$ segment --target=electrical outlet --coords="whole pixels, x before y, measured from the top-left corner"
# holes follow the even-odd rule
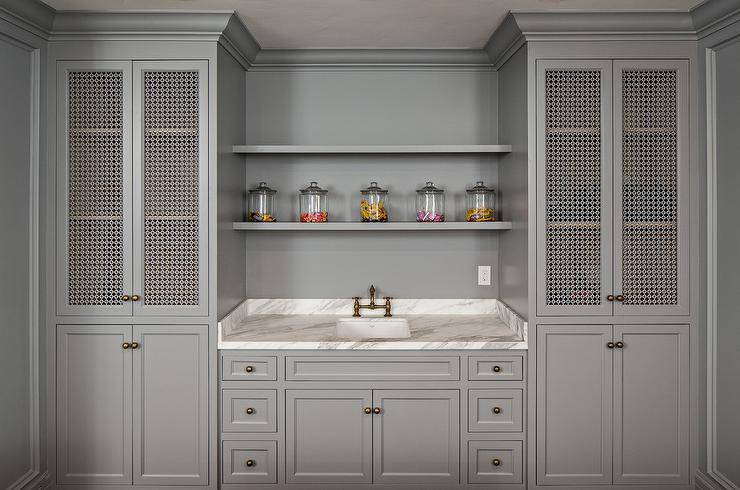
[[[491,286],[491,266],[478,266],[478,286]]]

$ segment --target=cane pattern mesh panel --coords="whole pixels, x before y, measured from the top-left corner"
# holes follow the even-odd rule
[[[623,121],[622,202],[623,210],[622,263],[622,291],[625,305],[675,305],[678,300],[678,194],[677,73],[673,70],[625,70],[622,74]]]
[[[90,71],[86,72],[69,72],[68,77],[68,241],[68,304],[78,306],[120,306],[123,290],[123,166],[123,74],[118,72]]]
[[[551,306],[586,305],[601,305],[601,74],[599,70],[548,70],[545,75],[545,122],[546,194],[545,198],[546,240],[546,304]]]
[[[190,71],[150,71],[144,73],[144,209],[145,215],[144,238],[144,304],[164,306],[199,305],[199,186],[199,73]]]

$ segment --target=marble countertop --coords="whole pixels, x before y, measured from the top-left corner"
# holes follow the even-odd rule
[[[411,337],[402,339],[373,339],[354,341],[335,337],[335,323],[338,318],[349,317],[344,308],[343,300],[326,300],[337,301],[336,305],[301,303],[289,303],[285,300],[247,300],[219,323],[219,349],[276,349],[395,350],[517,349],[527,349],[527,324],[503,303],[496,300],[464,300],[471,303],[450,303],[449,308],[440,308],[440,300],[430,301],[437,309],[431,313],[421,313],[431,309],[424,307],[424,300],[398,300],[399,306],[393,316],[408,319]]]

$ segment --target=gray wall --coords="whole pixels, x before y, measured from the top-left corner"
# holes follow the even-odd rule
[[[738,375],[740,371],[740,303],[737,299],[737,294],[740,290],[740,261],[738,257],[738,245],[740,241],[740,199],[738,192],[740,188],[740,139],[737,132],[740,127],[740,64],[740,39],[736,39],[733,44],[718,50],[716,60],[717,140],[717,293],[716,410],[717,469],[734,483],[740,486],[740,408],[740,391],[738,387]]]
[[[244,192],[245,166],[242,158],[232,152],[231,147],[243,137],[245,129],[245,120],[246,94],[244,90],[245,71],[224,48],[219,45],[217,55],[217,88],[218,97],[217,118],[217,150],[218,154],[217,167],[217,218],[218,222],[217,251],[218,262],[217,281],[217,317],[221,318],[246,297],[244,276],[245,274],[244,233],[232,231],[232,222],[243,219],[244,211]]]
[[[498,77],[495,72],[471,70],[395,70],[373,71],[337,70],[250,71],[247,75],[247,144],[484,144],[497,142]],[[498,284],[477,287],[477,265],[493,265],[496,279],[498,267],[498,234],[494,232],[389,232],[377,233],[309,232],[248,233],[246,243],[248,297],[322,298],[360,295],[372,282],[386,294],[398,297],[461,298],[498,297]],[[259,181],[267,181],[278,193],[278,220],[297,220],[297,190],[314,180],[330,191],[330,220],[359,220],[359,190],[373,180],[390,189],[391,220],[414,220],[414,190],[430,179],[447,191],[447,220],[461,219],[464,208],[464,189],[480,179],[497,186],[500,156],[393,155],[389,156],[309,156],[250,156],[246,162],[246,188],[254,187]],[[500,208],[505,219],[506,202]]]
[[[502,201],[506,202],[510,218],[514,223],[514,229],[500,235],[499,297],[523,317],[527,319],[528,307],[528,166],[527,67],[527,49],[524,45],[499,70],[499,134],[500,140],[512,145],[512,153],[503,157],[499,169],[499,177]]]
[[[0,444],[0,488],[5,488],[20,478],[31,468],[30,442],[29,343],[29,226],[30,156],[31,60],[29,53],[0,37],[0,135],[2,174],[0,181],[0,227],[4,231],[0,236],[0,302],[2,342],[0,342]]]

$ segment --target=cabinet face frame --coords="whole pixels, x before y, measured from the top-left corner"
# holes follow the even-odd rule
[[[191,61],[133,61],[133,116],[134,120],[133,143],[133,205],[135,220],[133,231],[134,255],[133,286],[134,293],[140,295],[142,299],[134,304],[134,315],[145,315],[205,316],[208,312],[208,260],[209,256],[208,231],[208,130],[209,91],[208,60],[195,60]],[[144,200],[145,196],[144,167],[144,73],[158,71],[167,72],[176,71],[199,72],[199,107],[198,121],[199,129],[198,202],[198,279],[199,305],[158,305],[147,306],[144,287],[146,275],[145,262],[145,212]]]
[[[612,62],[608,60],[536,60],[536,75],[537,115],[536,119],[537,135],[536,147],[537,175],[537,271],[536,275],[537,307],[537,314],[558,316],[571,315],[612,315],[612,303],[607,301],[606,297],[612,290],[612,176],[613,153],[612,148]],[[601,287],[599,305],[547,305],[547,261],[546,198],[547,186],[546,163],[546,100],[546,72],[559,70],[600,71],[601,93],[600,125],[601,165],[600,195],[601,201],[600,219]]]
[[[632,60],[614,61],[613,65],[614,108],[614,206],[614,286],[613,290],[615,295],[623,293],[623,186],[623,113],[622,74],[624,70],[634,70],[656,71],[675,70],[677,77],[676,109],[677,125],[676,137],[677,165],[677,240],[677,303],[673,305],[626,305],[620,302],[614,301],[614,313],[622,315],[689,315],[689,220],[690,216],[689,203],[690,198],[689,167],[689,89],[688,60]]]
[[[56,132],[57,181],[56,186],[56,250],[57,288],[56,292],[57,314],[63,315],[131,316],[132,312],[132,302],[123,302],[119,305],[69,305],[69,298],[69,188],[70,167],[69,156],[69,74],[73,72],[121,72],[123,77],[122,98],[122,217],[122,294],[131,294],[132,284],[132,156],[130,151],[132,138],[132,115],[131,98],[132,78],[130,61],[59,61],[56,65],[56,95],[57,99]]]

